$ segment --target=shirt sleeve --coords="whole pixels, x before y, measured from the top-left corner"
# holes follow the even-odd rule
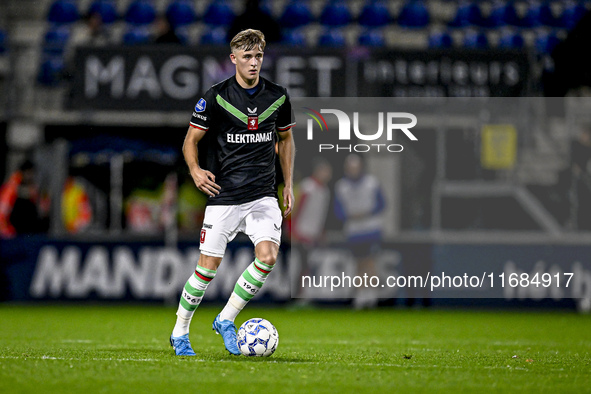
[[[214,106],[213,94],[210,88],[205,94],[196,104],[193,110],[192,116],[190,122],[190,126],[196,128],[207,131],[209,129],[210,121],[212,110],[213,104]]]
[[[276,122],[276,127],[278,131],[285,131],[292,127],[296,124],[295,120],[295,116],[292,108],[290,99],[288,94],[286,90],[285,95],[286,99],[279,109],[278,116]]]

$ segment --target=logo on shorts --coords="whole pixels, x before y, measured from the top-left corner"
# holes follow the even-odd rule
[[[203,227],[203,228],[208,229],[212,229],[213,226],[210,224],[205,224],[204,222]]]
[[[276,225],[274,222],[274,227],[276,231],[280,231],[281,229],[281,227]]]
[[[202,229],[200,235],[200,243],[203,244],[205,239],[206,231],[205,229]]]
[[[195,107],[195,111],[198,112],[202,112],[204,111],[206,107],[206,103],[205,99],[201,98],[197,103]]]

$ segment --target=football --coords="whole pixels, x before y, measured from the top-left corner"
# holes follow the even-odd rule
[[[260,318],[251,318],[243,323],[239,328],[237,334],[238,346],[243,355],[248,356],[253,356],[266,357],[272,355],[276,350],[278,343],[278,333],[276,328],[267,320]]]

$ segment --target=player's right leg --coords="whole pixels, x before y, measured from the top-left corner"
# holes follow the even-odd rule
[[[239,222],[234,206],[207,206],[200,240],[200,257],[195,271],[188,280],[184,287],[177,312],[177,320],[170,341],[177,355],[195,355],[189,341],[189,328],[192,317],[201,302],[208,285],[214,277],[224,255],[227,244],[235,235]]]
[[[222,258],[209,256],[201,254],[198,264],[195,271],[191,276],[186,283],[181,296],[177,312],[177,320],[170,339],[171,346],[174,348],[176,355],[183,356],[191,356],[195,355],[190,343],[188,334],[191,320],[195,311],[198,307],[210,282],[215,276],[217,269],[221,262]]]

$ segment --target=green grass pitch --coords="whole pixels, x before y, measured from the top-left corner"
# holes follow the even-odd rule
[[[591,317],[570,312],[413,310],[383,309],[372,311],[354,311],[345,309],[288,310],[279,308],[263,309],[252,306],[241,312],[237,324],[251,317],[265,317],[277,326],[280,339],[277,352],[269,358],[231,357],[223,347],[221,337],[212,333],[211,322],[220,309],[200,307],[192,322],[191,340],[198,357],[176,357],[167,342],[175,319],[175,309],[155,306],[30,306],[2,305],[0,311],[0,392],[62,393],[129,392],[187,393],[348,392],[431,392],[435,391],[504,392],[591,392]]]

